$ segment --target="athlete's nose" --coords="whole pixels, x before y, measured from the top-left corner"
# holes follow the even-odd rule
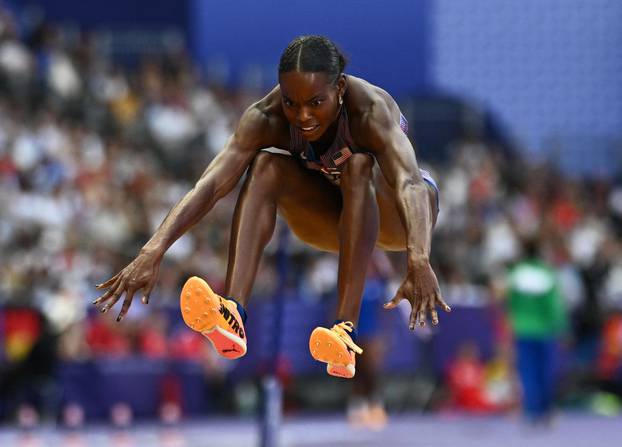
[[[302,125],[304,125],[309,122],[311,118],[311,114],[309,113],[309,109],[306,107],[301,107],[299,110],[297,118],[298,122]]]

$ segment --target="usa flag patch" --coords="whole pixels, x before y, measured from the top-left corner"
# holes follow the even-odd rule
[[[333,162],[335,165],[339,165],[348,159],[352,154],[352,153],[349,148],[345,147],[344,148],[332,154],[331,158]]]

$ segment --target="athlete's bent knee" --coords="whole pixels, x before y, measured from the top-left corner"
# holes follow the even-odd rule
[[[254,182],[261,181],[266,181],[270,182],[278,180],[280,170],[279,167],[281,163],[279,157],[283,157],[283,155],[275,154],[263,151],[260,151],[255,157],[249,169],[248,178]]]
[[[374,158],[368,154],[360,153],[355,153],[348,159],[342,172],[341,179],[342,184],[354,185],[371,182],[373,177]]]

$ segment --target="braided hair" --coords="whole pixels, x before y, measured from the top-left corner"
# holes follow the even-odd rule
[[[306,72],[323,72],[327,74],[331,83],[335,83],[343,72],[347,63],[345,57],[333,42],[324,36],[312,35],[298,36],[290,42],[281,55],[279,66],[279,74],[293,71]]]

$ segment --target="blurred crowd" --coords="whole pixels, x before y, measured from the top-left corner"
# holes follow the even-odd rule
[[[117,65],[88,33],[63,30],[43,21],[24,30],[7,11],[0,9],[0,306],[6,309],[29,306],[43,314],[51,336],[58,338],[60,358],[72,360],[103,356],[141,355],[191,357],[206,362],[207,367],[221,372],[225,368],[204,349],[206,345],[185,330],[168,327],[167,309],[175,309],[180,284],[189,274],[200,274],[221,290],[226,270],[229,229],[237,190],[221,201],[204,221],[170,248],[160,272],[160,280],[148,307],[136,301],[123,324],[114,323],[114,316],[94,313],[90,302],[98,296],[94,285],[106,279],[131,260],[174,204],[189,189],[232,132],[242,111],[263,93],[246,89],[231,89],[205,81],[182,48],[173,48],[165,54],[150,56],[133,65]],[[564,339],[578,365],[603,378],[620,378],[622,352],[622,184],[610,178],[579,179],[566,177],[553,166],[529,162],[488,143],[483,135],[465,135],[457,138],[445,163],[429,167],[423,159],[419,164],[431,170],[441,190],[441,210],[434,237],[433,260],[446,301],[453,306],[501,306],[506,267],[521,256],[521,239],[537,237],[541,257],[557,271],[562,299],[571,321]],[[290,286],[307,295],[323,296],[335,290],[337,259],[292,241]],[[255,289],[257,296],[269,296],[276,286],[277,275],[271,242],[259,272]],[[7,344],[1,363],[15,362],[27,355],[30,342],[22,338]],[[402,279],[405,263],[401,254],[391,254],[395,269],[386,298]],[[500,346],[511,337],[502,317],[498,334]],[[461,351],[466,359],[475,358],[468,347]]]
[[[44,22],[21,37],[12,18],[6,11],[0,21],[0,152],[1,212],[0,241],[3,259],[0,275],[0,299],[4,305],[30,303],[42,311],[59,334],[84,321],[90,301],[96,292],[92,287],[128,262],[159,224],[170,208],[186,192],[227,138],[240,112],[251,101],[241,92],[234,94],[202,85],[184,53],[174,51],[157,59],[147,59],[134,69],[121,69],[101,54],[89,35],[67,33]],[[197,270],[221,282],[224,272],[231,204],[231,199],[223,202],[197,231],[181,240],[169,252],[161,278],[160,295],[172,298],[181,271]],[[71,355],[82,355],[82,347],[74,346]],[[144,318],[139,309],[132,309],[135,319]]]

